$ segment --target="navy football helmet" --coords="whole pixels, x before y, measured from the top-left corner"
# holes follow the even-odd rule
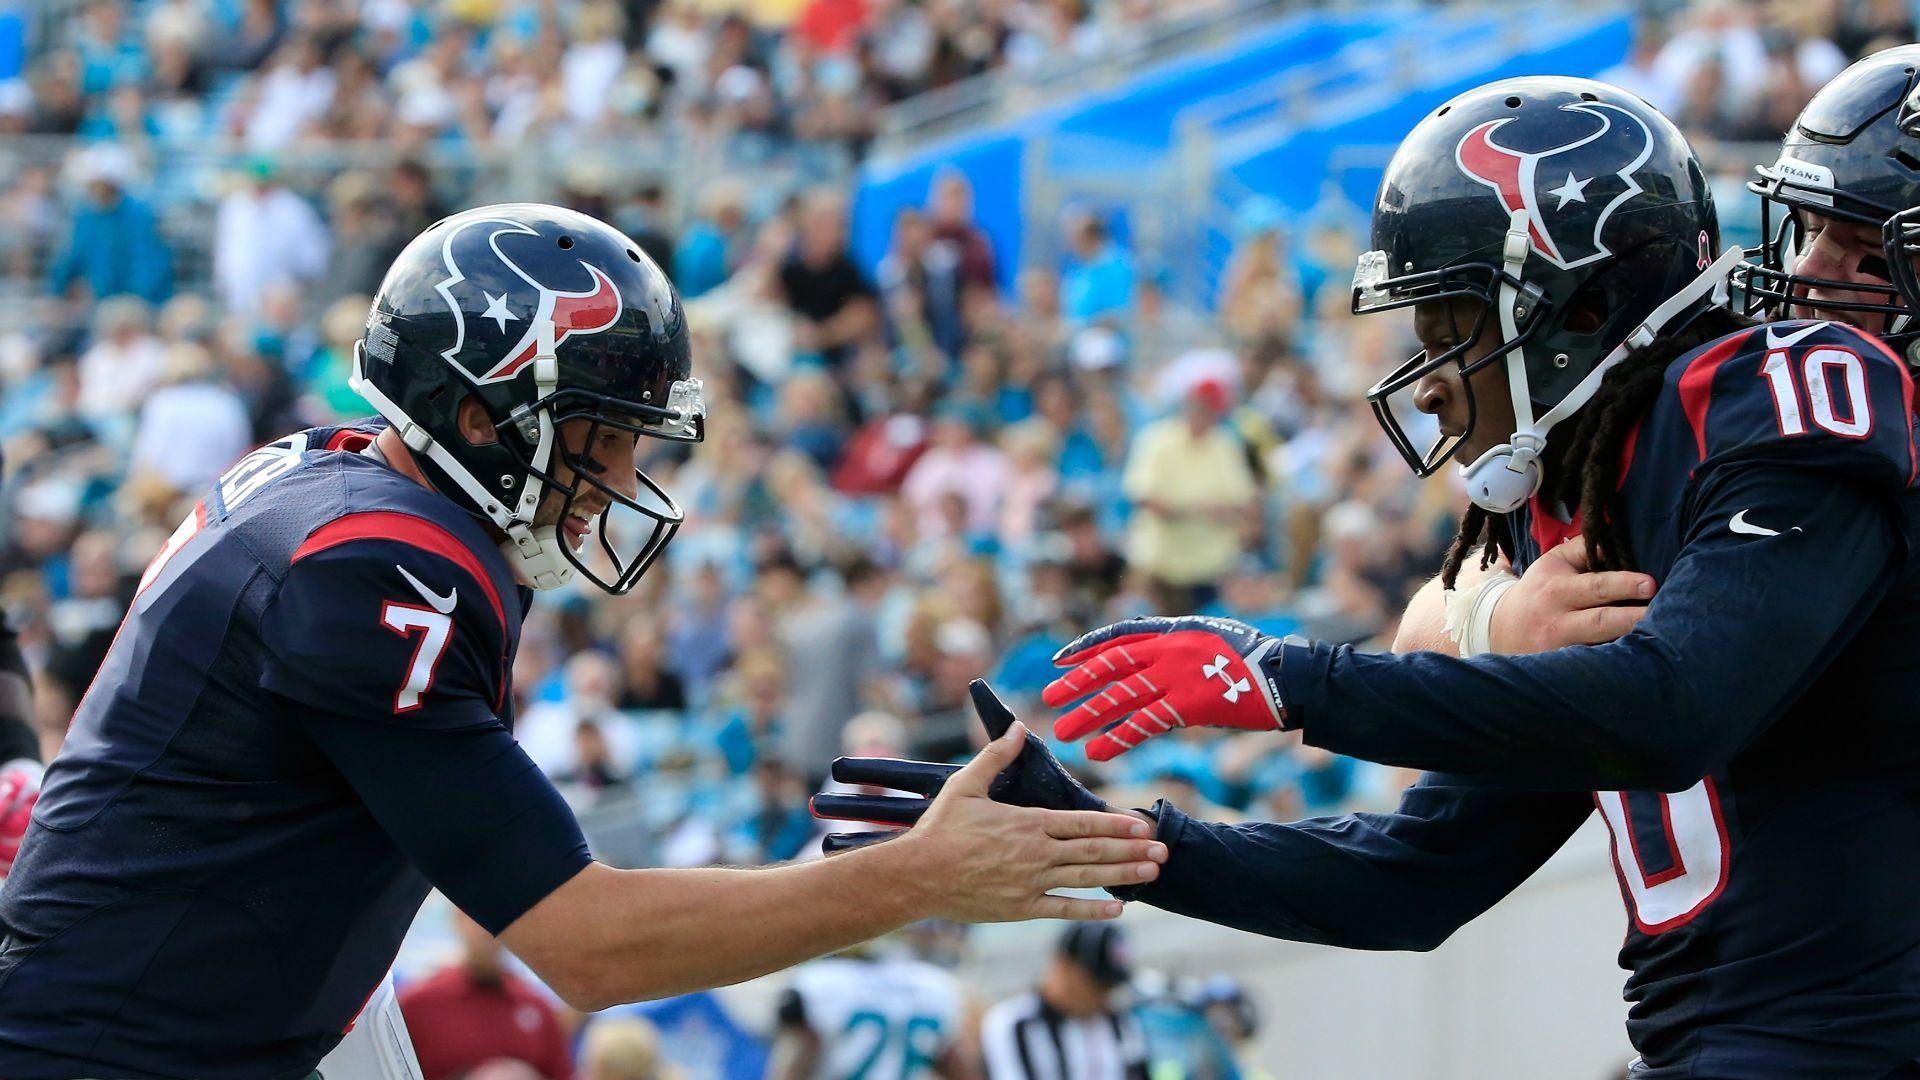
[[[1920,86],[1920,45],[1903,45],[1879,52],[1850,66],[1814,96],[1786,135],[1777,162],[1759,167],[1748,188],[1761,197],[1763,245],[1749,255],[1758,261],[1739,270],[1748,313],[1773,318],[1792,317],[1789,309],[1813,289],[1848,292],[1865,299],[1820,301],[1820,311],[1883,315],[1886,319],[1881,336],[1898,348],[1913,344],[1920,331],[1894,280],[1902,260],[1889,258],[1884,284],[1816,278],[1796,272],[1807,234],[1808,213],[1887,230],[1892,216],[1920,204],[1920,145],[1899,130],[1901,107]]]
[[[1720,254],[1718,221],[1703,169],[1679,129],[1639,98],[1607,84],[1576,78],[1528,77],[1490,83],[1454,98],[1430,113],[1405,139],[1385,170],[1373,215],[1371,248],[1357,264],[1351,306],[1360,315],[1462,297],[1478,302],[1477,318],[1458,344],[1435,356],[1422,350],[1372,388],[1367,396],[1381,425],[1417,475],[1429,476],[1453,455],[1465,433],[1420,447],[1402,423],[1405,395],[1422,378],[1446,365],[1459,365],[1464,376],[1492,364],[1505,364],[1518,428],[1510,440],[1462,467],[1473,501],[1493,512],[1511,511],[1538,490],[1547,431],[1589,401],[1606,371],[1669,322],[1705,304],[1726,301],[1725,280],[1739,253]],[[1464,358],[1489,335],[1497,335],[1492,351],[1468,364]]]
[[[539,590],[563,586],[577,570],[609,593],[627,592],[666,546],[683,521],[682,511],[659,485],[640,471],[635,499],[615,490],[586,461],[568,459],[559,428],[570,420],[590,420],[585,446],[592,447],[604,429],[687,443],[704,438],[704,409],[700,381],[692,377],[689,336],[679,296],[663,272],[631,240],[593,217],[563,208],[536,204],[501,204],[464,211],[433,224],[400,253],[381,286],[355,354],[352,384],[393,425],[438,490],[507,534],[501,547],[524,581]],[[583,555],[551,521],[535,523],[548,492],[557,496],[562,522],[588,484],[610,501],[591,535],[599,551]],[[469,396],[482,402],[499,435],[496,442],[472,444],[458,430],[458,409]],[[553,467],[567,460],[573,479],[564,485]]]
[[[1913,312],[1920,312],[1920,272],[1916,272],[1916,262],[1920,260],[1920,197],[1915,197],[1908,206],[1890,217],[1883,229],[1884,251],[1894,283],[1906,308]],[[1902,102],[1896,116],[1896,127],[1906,141],[1905,149],[1911,155],[1920,157],[1920,80]],[[1908,334],[1902,343],[1910,366],[1920,361],[1920,334]]]

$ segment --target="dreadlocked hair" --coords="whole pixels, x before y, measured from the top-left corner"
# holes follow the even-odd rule
[[[1615,527],[1613,510],[1620,479],[1624,443],[1660,395],[1668,367],[1680,356],[1720,337],[1758,324],[1725,308],[1709,307],[1676,331],[1658,336],[1645,348],[1632,351],[1606,375],[1592,398],[1569,420],[1565,437],[1549,440],[1542,464],[1550,481],[1545,493],[1561,505],[1578,508],[1590,568],[1601,570],[1632,570],[1633,558],[1625,537]],[[1469,505],[1440,568],[1443,588],[1452,589],[1466,558],[1479,548],[1481,569],[1489,568],[1499,553],[1489,528],[1494,515],[1477,505]]]

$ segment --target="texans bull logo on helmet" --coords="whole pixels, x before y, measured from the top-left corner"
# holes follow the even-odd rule
[[[1579,101],[1562,106],[1559,111],[1591,117],[1594,130],[1567,143],[1563,129],[1553,132],[1558,144],[1537,147],[1529,145],[1527,125],[1518,115],[1489,120],[1471,129],[1456,147],[1456,162],[1465,175],[1493,189],[1508,212],[1525,212],[1529,226],[1529,240],[1534,251],[1555,266],[1569,270],[1612,255],[1600,239],[1607,221],[1621,205],[1643,190],[1633,176],[1650,157],[1654,140],[1642,121],[1625,110],[1604,102]]]
[[[443,239],[442,252],[448,275],[434,287],[446,300],[455,320],[455,340],[442,354],[482,384],[509,381],[531,362],[539,348],[539,329],[544,319],[553,321],[555,348],[570,337],[598,333],[615,325],[623,312],[623,300],[613,281],[598,266],[576,259],[577,280],[547,283],[532,278],[508,253],[517,244],[558,243],[559,237],[542,237],[538,229],[514,220],[483,218],[460,223]],[[463,312],[480,309],[481,314],[469,324]]]

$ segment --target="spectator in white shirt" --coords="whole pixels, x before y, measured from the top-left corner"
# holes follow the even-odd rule
[[[93,323],[93,343],[78,359],[79,392],[77,405],[80,414],[96,421],[114,420],[130,414],[161,374],[164,356],[162,345],[151,331],[151,311],[147,304],[138,298],[123,295],[99,303]]]
[[[273,285],[290,284],[297,287],[318,280],[326,266],[330,242],[329,233],[316,211],[306,201],[277,182],[272,164],[263,160],[252,165],[250,179],[221,200],[215,227],[212,271],[216,292],[230,315],[245,320],[257,314],[263,294]]]
[[[336,83],[334,71],[324,63],[318,47],[310,38],[300,36],[289,40],[277,53],[270,67],[253,87],[252,106],[244,120],[244,138],[249,151],[260,152],[276,150],[294,141],[310,123],[325,114],[332,101]]]
[[[163,483],[176,494],[192,493],[206,486],[249,449],[252,441],[251,421],[244,403],[230,388],[214,379],[215,367],[208,349],[196,344],[176,344],[166,354],[164,384],[148,396],[140,409],[129,465],[129,475]]]
[[[579,11],[575,27],[576,39],[565,51],[560,67],[568,117],[584,127],[596,127],[605,120],[611,91],[626,63],[626,52],[619,40],[625,20],[619,7],[613,3],[600,2],[583,6]]]

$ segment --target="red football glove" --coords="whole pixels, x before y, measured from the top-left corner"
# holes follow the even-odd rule
[[[1090,632],[1066,646],[1054,658],[1055,665],[1074,667],[1043,690],[1043,701],[1054,709],[1103,690],[1055,722],[1055,737],[1070,741],[1100,730],[1086,747],[1089,758],[1106,761],[1172,728],[1200,726],[1261,730],[1280,730],[1287,714],[1277,678],[1260,663],[1283,644],[1237,621],[1197,616],[1134,618]]]
[[[39,795],[42,769],[37,762],[21,759],[0,766],[0,880],[4,880],[11,868],[27,831],[30,815]]]

